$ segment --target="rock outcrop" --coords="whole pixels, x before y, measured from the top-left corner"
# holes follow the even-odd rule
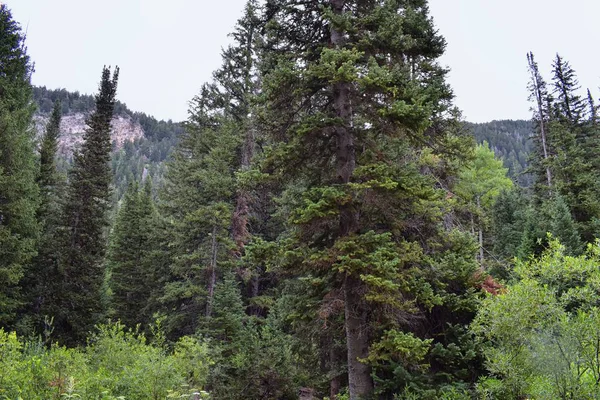
[[[61,125],[61,134],[59,140],[59,153],[67,158],[70,158],[74,149],[81,145],[86,127],[85,121],[88,115],[81,113],[74,113],[76,114],[63,115]],[[117,148],[121,148],[125,142],[132,142],[143,137],[144,132],[141,126],[138,122],[133,120],[128,116],[122,116],[121,115],[113,117],[112,124],[111,137]],[[36,130],[38,137],[42,135],[49,118],[49,117],[41,115],[36,115],[34,119]]]

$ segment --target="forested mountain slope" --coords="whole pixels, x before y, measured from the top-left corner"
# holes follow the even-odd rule
[[[533,126],[531,121],[519,120],[494,120],[494,121],[483,123],[468,123],[478,143],[487,142],[496,155],[504,161],[504,166],[508,169],[509,176],[522,186],[530,186],[532,182],[532,176],[524,173],[526,169],[529,155],[532,150],[532,143],[531,138],[533,134]]]
[[[158,120],[144,113],[131,111],[125,104],[116,101],[112,135],[114,149],[113,158],[113,169],[120,196],[131,178],[140,179],[145,170],[152,175],[154,182],[160,185],[164,163],[183,130],[182,124],[178,122]],[[485,123],[466,123],[478,143],[486,141],[497,156],[502,159],[510,177],[522,186],[531,186],[531,176],[523,173],[527,167],[527,159],[532,148],[531,137],[533,127],[531,121],[517,120],[496,120]],[[94,97],[61,89],[52,90],[45,87],[34,87],[34,96],[38,109],[35,119],[37,131],[40,135],[49,119],[54,101],[60,100],[63,114],[60,139],[59,154],[62,160],[69,161],[74,146],[81,144],[85,127],[85,118],[94,108]]]
[[[118,198],[122,196],[129,182],[138,181],[145,175],[150,175],[155,184],[160,185],[164,168],[163,163],[167,158],[177,140],[178,135],[183,131],[182,125],[178,122],[158,120],[141,112],[134,112],[121,102],[117,101],[112,122],[111,138],[113,143],[112,164],[115,185]],[[94,109],[95,101],[93,96],[60,89],[52,90],[45,87],[33,87],[34,99],[37,105],[37,112],[34,119],[38,136],[42,134],[49,119],[55,101],[60,100],[63,114],[60,131],[58,154],[60,159],[59,164],[66,171],[66,165],[72,161],[73,149],[81,144],[86,126],[85,120]]]

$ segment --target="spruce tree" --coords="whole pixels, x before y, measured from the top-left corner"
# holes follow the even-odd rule
[[[576,256],[584,252],[579,233],[568,206],[561,196],[556,196],[549,208],[551,216],[550,231],[554,238],[558,239],[563,246],[564,244],[567,254]]]
[[[279,212],[288,217],[288,228],[278,245],[282,250],[279,260],[288,272],[324,287],[331,296],[342,295],[349,399],[363,399],[373,395],[372,367],[377,367],[376,356],[369,348],[385,348],[383,329],[401,338],[409,328],[400,321],[412,304],[431,301],[421,296],[430,285],[416,276],[431,267],[434,243],[454,235],[443,235],[439,216],[448,193],[435,181],[453,173],[447,169],[452,163],[441,149],[468,152],[463,141],[457,138],[451,110],[451,92],[444,81],[445,71],[435,61],[444,52],[445,42],[434,29],[425,1],[389,1],[381,2],[336,0],[317,2],[272,0],[267,2],[265,12],[268,19],[263,63],[265,110],[263,122],[273,141],[263,163],[263,173],[287,182],[287,189],[281,196]],[[463,274],[474,267],[474,263],[465,261]],[[409,280],[415,285],[403,286]]]
[[[494,255],[506,264],[510,263],[516,255],[522,239],[527,217],[528,200],[522,192],[516,189],[502,191],[493,206],[492,211],[492,231],[493,251]]]
[[[550,97],[546,83],[541,74],[533,53],[527,53],[528,66],[531,77],[528,87],[530,94],[529,100],[534,102],[533,113],[533,120],[537,131],[534,137],[534,141],[536,145],[534,153],[530,160],[532,165],[531,170],[535,173],[536,183],[535,187],[538,197],[543,198],[549,194],[552,186],[552,173],[550,164],[551,152],[548,134],[548,129],[549,115],[548,104]]]
[[[167,326],[173,334],[193,333],[198,326],[202,315],[209,319],[213,311],[214,292],[219,276],[240,260],[249,237],[250,204],[253,196],[247,185],[243,185],[237,173],[249,170],[254,153],[256,134],[251,116],[252,104],[257,88],[255,61],[255,45],[258,22],[256,1],[248,1],[244,16],[239,20],[233,35],[234,43],[223,52],[223,64],[213,75],[213,81],[203,86],[201,93],[192,100],[189,119],[166,175],[165,189],[162,193],[162,214],[171,221],[169,227],[172,238],[172,263],[168,280],[165,285],[162,301],[168,311]]]
[[[143,189],[139,190],[136,184],[131,184],[123,199],[123,203],[119,209],[113,231],[107,259],[107,263],[110,273],[110,287],[112,291],[111,306],[114,317],[127,326],[134,327],[139,324],[145,325],[151,322],[152,316],[148,308],[153,291],[154,276],[152,262],[152,238],[155,210],[152,199],[150,179],[147,179]]]
[[[19,284],[31,259],[36,253],[36,242],[39,232],[36,216],[39,192],[36,182],[36,171],[32,117],[34,110],[30,78],[33,68],[26,51],[24,36],[18,23],[13,20],[11,13],[6,5],[0,4],[0,326],[14,322],[16,308],[23,303],[19,290]]]
[[[212,301],[218,274],[231,264],[231,242],[229,231],[233,209],[232,200],[235,189],[235,178],[233,174],[236,163],[236,150],[241,142],[233,125],[222,124],[223,115],[212,116],[204,107],[212,98],[209,89],[205,87],[202,95],[196,98],[194,103],[196,107],[175,151],[167,171],[165,185],[161,195],[162,213],[170,223],[167,227],[171,240],[172,263],[161,301],[168,311],[167,328],[172,335],[190,334],[195,331],[202,316],[209,316],[212,312]]]
[[[66,343],[81,343],[87,334],[101,319],[105,311],[105,299],[103,293],[103,284],[105,277],[106,234],[109,223],[107,214],[111,204],[111,192],[110,185],[112,181],[110,166],[111,138],[111,122],[114,109],[119,69],[116,67],[111,77],[111,69],[104,67],[98,93],[95,97],[96,108],[86,121],[87,125],[82,146],[74,155],[74,164],[70,172],[66,199],[62,217],[61,236],[61,251],[59,263],[60,284],[59,293],[54,294],[58,301],[57,307],[49,311],[56,316],[55,321],[57,332]]]
[[[28,288],[28,305],[26,309],[23,324],[31,323],[35,325],[29,329],[39,329],[43,317],[41,313],[45,302],[51,301],[52,291],[57,279],[57,262],[59,242],[58,237],[58,229],[60,225],[62,193],[64,188],[64,178],[57,172],[56,159],[62,114],[62,107],[60,101],[56,101],[50,119],[47,124],[40,146],[40,167],[37,180],[41,196],[37,216],[40,226],[41,232],[37,255],[34,259],[24,279],[24,283]]]
[[[597,138],[594,137],[595,131],[586,118],[587,106],[585,101],[578,93],[580,86],[574,70],[567,61],[557,55],[553,65],[553,83],[555,99],[553,103],[551,130],[551,138],[556,154],[553,161],[553,166],[557,175],[557,192],[564,200],[579,227],[583,240],[589,242],[594,240],[594,230],[592,221],[600,215],[600,203],[597,199],[600,195],[599,175],[595,167],[598,163],[597,146]]]
[[[56,203],[56,190],[60,179],[56,169],[56,157],[58,146],[58,141],[60,134],[60,127],[62,116],[62,106],[60,101],[56,101],[49,121],[42,139],[40,151],[40,172],[37,180],[41,191],[41,204],[39,213],[40,219],[44,220],[52,211],[52,203]]]

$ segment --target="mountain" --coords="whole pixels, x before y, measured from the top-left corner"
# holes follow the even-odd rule
[[[119,200],[130,182],[141,180],[144,176],[150,176],[156,187],[160,186],[164,169],[164,164],[183,129],[182,124],[178,122],[158,120],[144,113],[131,111],[124,103],[117,102],[112,123],[113,128],[112,132],[113,148],[112,167],[115,178],[115,194]],[[65,172],[72,159],[73,150],[82,142],[86,118],[93,110],[95,102],[93,96],[68,91],[64,89],[51,90],[44,87],[34,87],[34,97],[38,110],[34,118],[38,135],[42,134],[56,100],[61,100],[63,116],[61,126],[61,135],[59,141],[59,166]]]
[[[118,198],[123,194],[129,182],[140,179],[146,175],[150,175],[156,188],[160,186],[164,169],[164,162],[168,157],[183,129],[182,123],[159,120],[140,112],[133,112],[123,103],[117,102],[112,123],[113,127],[112,137],[114,145],[112,165],[115,176],[115,185]],[[520,186],[529,187],[532,182],[532,177],[526,173],[528,156],[532,148],[531,136],[533,131],[532,122],[523,120],[497,120],[485,123],[466,123],[478,143],[487,142],[498,157],[502,159],[511,176]],[[63,116],[61,131],[59,155],[62,161],[62,168],[66,169],[72,157],[72,152],[82,141],[87,115],[94,109],[94,96],[68,91],[64,89],[51,90],[44,87],[34,87],[34,98],[38,106],[38,111],[35,118],[37,132],[41,134],[52,110],[55,101],[60,100],[62,104]]]
[[[531,121],[519,120],[495,120],[487,123],[467,123],[478,143],[482,143],[486,141],[497,156],[502,159],[506,168],[508,168],[510,177],[521,186],[528,187],[532,184],[533,177],[526,172],[528,164],[528,159],[529,155],[532,150],[532,144],[533,126]]]

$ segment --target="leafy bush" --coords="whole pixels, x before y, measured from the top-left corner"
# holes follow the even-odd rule
[[[120,322],[99,326],[97,332],[90,338],[88,346],[83,349],[69,349],[56,345],[48,349],[40,343],[23,341],[15,334],[0,329],[0,399],[46,400],[51,399],[111,399],[138,400],[175,398],[208,398],[208,393],[202,391],[211,363],[208,345],[190,337],[182,337],[171,352],[159,341],[149,344],[144,335],[135,330],[127,330]]]

